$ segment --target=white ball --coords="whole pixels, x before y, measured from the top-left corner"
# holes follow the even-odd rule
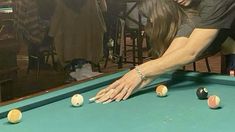
[[[82,105],[84,101],[83,96],[79,94],[74,94],[76,95],[73,95],[71,99],[71,103],[72,105],[78,107],[76,106],[81,106]]]

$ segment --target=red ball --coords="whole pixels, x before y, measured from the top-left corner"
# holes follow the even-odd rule
[[[219,108],[220,106],[220,98],[217,96],[215,95],[213,95],[209,97],[207,103],[208,101],[208,106],[213,109]]]

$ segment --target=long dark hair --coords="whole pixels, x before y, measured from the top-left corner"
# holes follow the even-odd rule
[[[146,27],[146,31],[147,33],[150,37],[152,41],[152,52],[153,56],[158,57],[162,55],[169,46],[176,34],[179,26],[181,23],[184,16],[186,16],[182,8],[173,0],[144,0],[140,6],[141,7],[139,7],[142,13],[150,19],[150,23]]]

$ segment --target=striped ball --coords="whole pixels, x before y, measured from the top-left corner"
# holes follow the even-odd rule
[[[163,97],[167,95],[168,89],[165,85],[160,85],[158,86],[157,86],[156,90],[156,94],[161,97]]]
[[[207,103],[208,101],[208,106],[213,109],[215,109],[219,107],[220,107],[220,98],[218,96],[214,95],[213,95],[209,97]]]

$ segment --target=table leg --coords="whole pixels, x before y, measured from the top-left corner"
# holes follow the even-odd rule
[[[226,67],[225,62],[226,64],[225,60],[225,56],[223,55],[221,55],[221,72],[222,74],[226,74]]]

